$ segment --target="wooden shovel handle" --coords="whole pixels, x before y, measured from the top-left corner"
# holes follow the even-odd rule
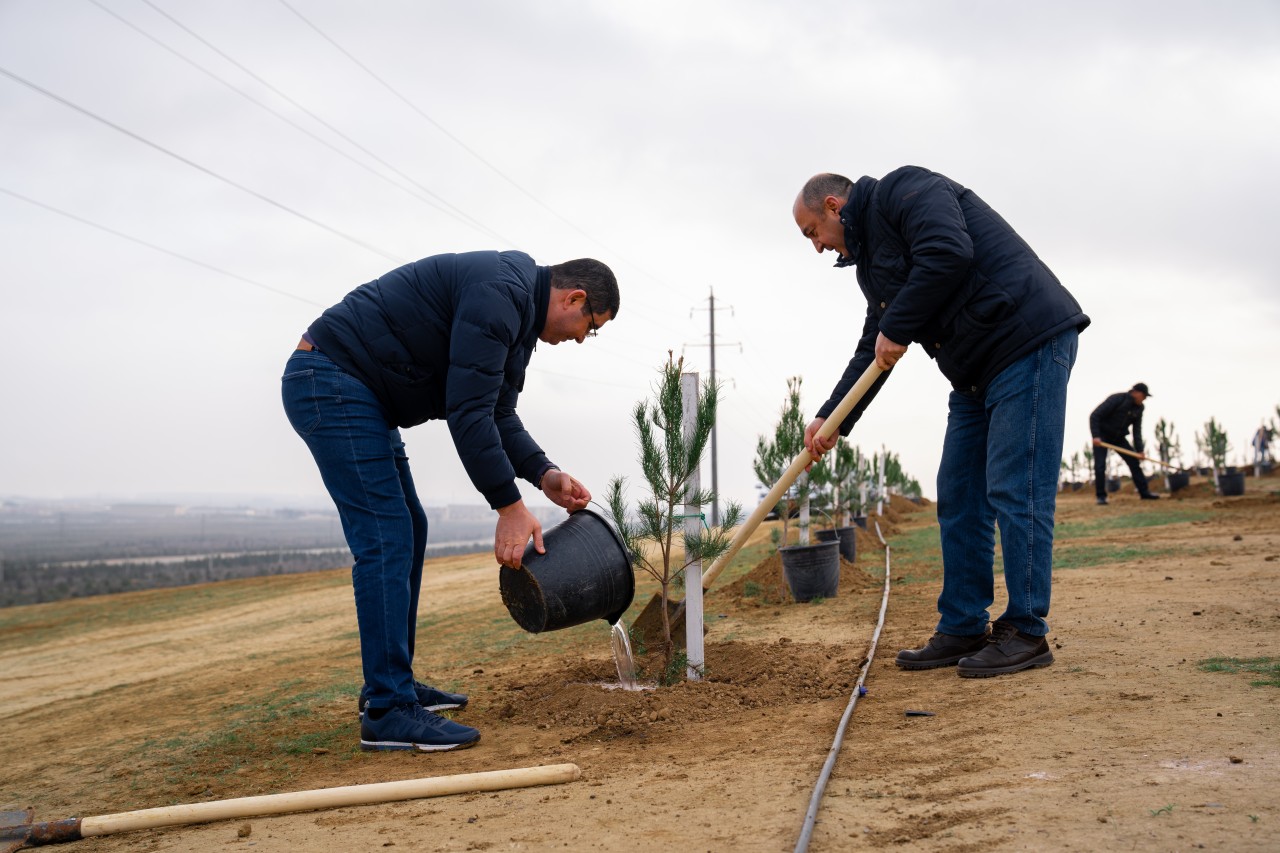
[[[350,806],[372,804],[466,793],[565,783],[580,778],[580,769],[574,763],[501,770],[303,791],[170,806],[79,819],[78,834],[52,839],[58,841],[166,826],[182,825]]]
[[[1179,471],[1189,473],[1194,473],[1189,469],[1183,468],[1139,453],[1107,442],[1100,441],[1098,445],[1112,450],[1141,460],[1150,462],[1161,465]]]
[[[799,476],[814,459],[807,447],[798,454],[790,466],[738,530],[733,539],[728,550],[703,573],[701,583],[705,591],[736,555],[764,518],[778,502]],[[816,435],[828,439],[836,432],[843,421],[884,371],[873,361],[827,418]]]

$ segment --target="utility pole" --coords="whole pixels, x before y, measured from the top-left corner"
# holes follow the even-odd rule
[[[710,449],[711,489],[714,495],[711,511],[711,526],[719,526],[718,458],[717,451],[717,426],[713,424],[710,439]],[[717,346],[715,320],[716,308],[713,288],[709,288],[708,308],[709,318],[709,342],[705,344],[690,344],[686,346],[708,346],[710,351],[710,369],[709,374],[711,386],[716,387],[716,350]],[[735,342],[728,345],[737,345],[741,351],[741,343]],[[732,305],[728,309],[732,313]]]

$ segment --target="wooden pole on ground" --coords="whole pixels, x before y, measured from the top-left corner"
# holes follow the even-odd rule
[[[571,782],[580,778],[581,772],[576,764],[552,765],[319,789],[162,807],[9,828],[27,831],[23,836],[28,846],[75,840],[84,837],[115,834],[135,830],[362,805]]]

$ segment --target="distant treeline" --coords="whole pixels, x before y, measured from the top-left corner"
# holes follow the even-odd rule
[[[313,550],[209,556],[160,563],[154,562],[120,563],[90,562],[74,565],[51,565],[28,560],[5,560],[0,563],[0,607],[55,601],[70,598],[156,588],[172,587],[240,578],[300,573],[350,565],[351,555],[342,548],[319,554]],[[457,546],[432,547],[428,557],[485,551],[490,545],[462,544]]]

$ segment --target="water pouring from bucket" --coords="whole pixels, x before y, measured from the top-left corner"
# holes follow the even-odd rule
[[[531,633],[541,633],[604,619],[612,625],[612,646],[621,687],[626,690],[639,690],[627,629],[620,619],[634,599],[635,583],[630,557],[621,539],[608,521],[588,508],[573,513],[563,522],[544,533],[545,554],[540,554],[531,545],[525,550],[520,569],[500,568],[500,588],[503,602],[518,626]]]

